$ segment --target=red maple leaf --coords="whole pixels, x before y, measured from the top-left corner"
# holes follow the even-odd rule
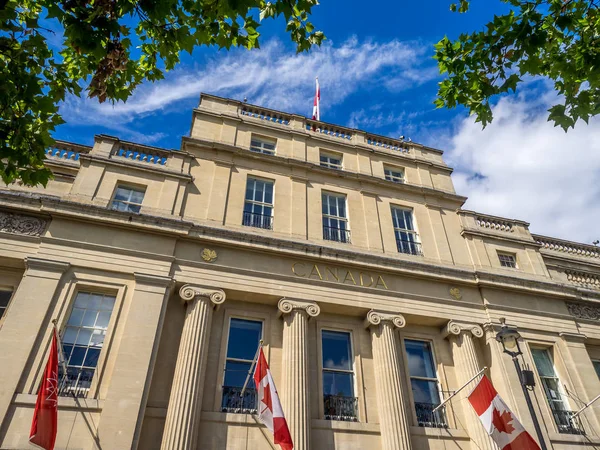
[[[504,411],[501,415],[498,409],[494,408],[492,416],[492,423],[497,430],[502,433],[503,432],[507,434],[511,434],[515,429],[511,424],[513,419],[512,414],[508,411]]]

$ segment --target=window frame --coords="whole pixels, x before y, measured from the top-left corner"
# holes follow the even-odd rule
[[[108,207],[112,210],[127,213],[131,213],[140,214],[142,210],[143,204],[147,190],[147,186],[143,185],[137,185],[125,182],[116,181],[118,182],[115,185],[111,199]],[[132,211],[128,210],[124,211],[115,208],[115,202],[124,204],[129,205],[139,206],[139,211]],[[119,188],[126,189],[130,191],[128,198],[128,200],[116,200],[116,196]],[[131,193],[135,191],[142,192],[142,199],[141,203],[137,203],[131,202]]]
[[[321,208],[322,230],[326,228],[331,230],[335,229],[339,231],[337,234],[341,237],[343,232],[348,234],[343,238],[346,240],[338,239],[340,240],[326,239],[323,231],[322,240],[330,242],[336,242],[346,244],[351,244],[351,233],[348,206],[347,194],[332,192],[334,191],[321,190]],[[346,217],[332,215],[323,213],[323,198],[325,195],[344,200],[344,210]],[[325,225],[325,220],[337,220],[345,223],[345,229],[328,226]],[[339,204],[336,202],[336,208],[339,212]],[[327,205],[331,205],[329,201]]]
[[[600,360],[596,359],[591,359],[592,364],[595,371],[600,381]]]
[[[406,181],[406,173],[404,169],[396,166],[384,165],[383,167],[384,169],[384,180],[399,184],[404,184]],[[394,173],[401,174],[400,178],[394,174]],[[390,172],[389,178],[386,172]]]
[[[263,230],[273,230],[274,226],[274,214],[275,192],[275,180],[255,176],[248,174],[246,178],[246,185],[244,191],[244,198],[242,212],[242,226],[252,228],[257,228]],[[246,194],[250,180],[258,181],[266,184],[269,183],[272,185],[272,203],[270,204],[253,200],[246,199]],[[265,207],[271,208],[271,212],[270,216],[265,215],[252,212],[248,213],[252,215],[257,215],[261,217],[270,217],[270,228],[256,227],[244,224],[246,212],[246,203],[253,205],[259,205],[263,211]],[[256,192],[256,185],[255,183],[253,192]],[[265,197],[265,193],[263,188],[263,200]]]
[[[397,253],[416,256],[423,256],[422,244],[419,238],[420,236],[417,225],[414,208],[390,203],[390,213]],[[398,240],[396,237],[396,232],[408,234],[413,236],[415,242],[408,241],[408,243],[414,244],[416,252],[414,253],[401,251],[398,247]],[[394,222],[395,216],[395,210],[397,210],[410,213],[413,230],[405,229],[396,227]],[[406,220],[404,220],[405,224]]]
[[[5,307],[0,307],[0,329],[6,317],[10,307],[15,294],[15,290],[14,287],[10,286],[0,285],[0,292],[9,292],[10,294],[8,297],[8,301]]]
[[[331,169],[338,170],[343,170],[344,166],[343,165],[343,153],[338,153],[330,151],[319,150],[319,166]],[[331,161],[332,159],[339,160],[339,164],[333,163]],[[321,162],[321,158],[326,158],[327,160],[326,162],[322,161]]]
[[[519,269],[519,267],[517,259],[517,254],[515,253],[499,250],[496,251],[497,254],[499,263],[501,268],[506,269]],[[504,262],[507,262],[502,259],[503,257],[507,258],[511,258],[514,263],[514,267],[511,265],[504,265]]]
[[[249,150],[255,153],[265,154],[270,156],[276,155],[277,149],[277,139],[275,138],[267,137],[251,133],[250,140]],[[273,149],[265,149],[264,144],[273,145]],[[253,140],[261,144],[258,146],[253,146]]]

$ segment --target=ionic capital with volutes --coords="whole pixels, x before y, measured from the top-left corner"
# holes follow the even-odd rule
[[[311,317],[317,317],[320,313],[320,308],[316,302],[307,301],[290,298],[282,298],[278,303],[278,308],[281,314],[285,315],[290,313],[295,310],[300,310],[307,313],[307,315]]]
[[[479,338],[483,337],[484,332],[482,327],[476,323],[460,321],[450,320],[447,324],[442,330],[442,336],[446,338],[453,335],[458,336],[464,333],[470,333],[475,337]]]
[[[181,298],[184,302],[188,302],[193,300],[198,297],[203,297],[207,298],[214,304],[218,306],[224,302],[226,298],[226,294],[223,290],[214,288],[198,286],[196,285],[186,284],[179,289],[179,294]]]
[[[392,325],[397,328],[403,328],[406,324],[405,318],[401,314],[393,312],[382,311],[376,310],[370,310],[367,315],[364,322],[365,328],[378,325],[382,323],[388,322]]]

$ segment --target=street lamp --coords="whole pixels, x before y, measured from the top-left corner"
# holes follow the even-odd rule
[[[502,325],[501,329],[496,336],[496,340],[502,344],[504,352],[511,356],[516,369],[525,398],[538,438],[540,444],[541,450],[547,450],[540,426],[530,397],[528,387],[534,387],[535,383],[532,371],[522,369],[517,357],[524,354],[520,348],[519,340],[522,338],[516,329],[512,329],[507,326],[505,318],[501,318],[500,321]]]

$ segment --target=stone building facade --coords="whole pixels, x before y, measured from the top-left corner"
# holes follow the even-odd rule
[[[466,198],[454,192],[451,173],[439,150],[203,94],[180,150],[169,151],[98,135],[92,147],[64,142],[47,151],[47,164],[56,176],[44,190],[13,185],[0,189],[0,449],[25,449],[38,387],[49,349],[52,323],[55,319],[63,340],[57,449],[253,449],[274,449],[270,435],[252,413],[255,406],[253,387],[240,394],[258,344],[262,340],[297,449],[495,449],[461,393],[436,413],[434,407],[484,367],[497,390],[534,437],[533,423],[512,361],[495,338],[502,317],[522,335],[523,363],[533,370],[536,384],[530,393],[548,449],[600,448],[600,403],[572,420],[571,413],[600,393],[600,248],[529,233],[527,222],[461,210]]]

